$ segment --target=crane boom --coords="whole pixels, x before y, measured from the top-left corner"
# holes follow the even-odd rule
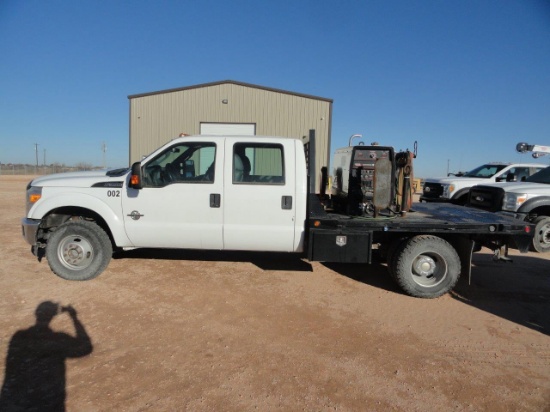
[[[531,145],[527,143],[523,142],[521,142],[516,145],[516,150],[521,153],[532,152],[532,156],[533,158],[537,158],[547,155],[545,154],[550,154],[550,147],[548,146],[536,145]]]

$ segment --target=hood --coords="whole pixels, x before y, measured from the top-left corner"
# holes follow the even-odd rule
[[[31,183],[32,186],[51,187],[89,187],[99,183],[114,183],[118,182],[122,183],[125,175],[130,171],[127,167],[123,169],[100,170],[77,172],[71,172],[47,175],[35,178]]]
[[[478,186],[497,187],[501,188],[507,192],[520,193],[550,193],[550,185],[542,183],[520,182],[509,182],[511,183],[503,182],[498,183],[491,183],[480,185]]]
[[[476,184],[486,182],[491,182],[490,178],[459,177],[453,176],[455,177],[432,178],[425,179],[425,182],[433,183],[446,184],[450,184],[460,182],[467,182],[470,184]]]

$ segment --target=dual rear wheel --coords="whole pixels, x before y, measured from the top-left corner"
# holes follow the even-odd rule
[[[402,290],[411,296],[425,298],[436,298],[450,291],[456,284],[461,274],[461,263],[458,254],[452,245],[444,239],[430,235],[420,235],[410,238],[397,240],[389,247],[387,259],[390,273]]]
[[[536,252],[543,253],[550,252],[550,217],[544,216],[539,216],[533,223],[536,225],[531,249]]]

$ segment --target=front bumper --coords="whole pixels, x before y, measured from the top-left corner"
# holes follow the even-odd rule
[[[22,234],[26,242],[31,245],[35,245],[37,241],[37,234],[41,221],[33,219],[24,218],[21,220],[22,228]]]
[[[446,203],[450,203],[451,201],[451,199],[438,197],[437,198],[431,197],[426,197],[422,195],[421,195],[419,199],[422,202],[429,202]]]

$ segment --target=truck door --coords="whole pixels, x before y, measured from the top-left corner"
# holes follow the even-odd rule
[[[176,142],[142,164],[142,190],[127,188],[123,201],[123,208],[125,228],[129,238],[136,247],[188,248],[223,249],[221,196],[223,188],[221,172],[223,164],[223,140],[211,141],[204,139]]]
[[[294,251],[296,210],[295,151],[293,139],[275,143],[238,140],[227,139],[225,145],[226,154],[224,188],[224,249],[233,250],[277,251]]]

